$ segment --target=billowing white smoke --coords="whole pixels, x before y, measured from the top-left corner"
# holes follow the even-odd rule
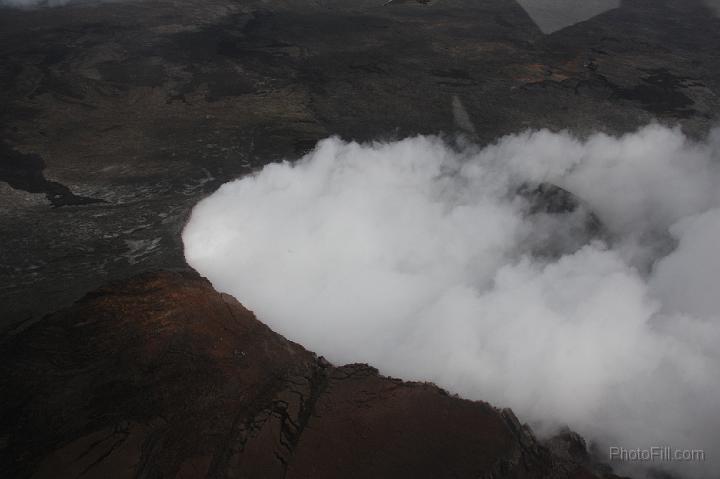
[[[679,130],[652,126],[619,138],[598,134],[582,141],[567,134],[542,131],[509,136],[484,149],[452,148],[435,137],[417,137],[391,143],[357,144],[330,138],[296,163],[270,164],[258,173],[227,184],[197,205],[183,234],[188,262],[221,289],[234,295],[275,330],[338,363],[370,362],[384,373],[408,379],[429,380],[463,396],[510,407],[544,433],[564,423],[601,445],[633,448],[666,445],[676,448],[705,449],[707,461],[693,464],[653,464],[711,477],[720,467],[720,286],[720,131],[701,143],[689,142]],[[545,182],[559,185],[581,198],[604,224],[608,234],[579,248],[557,245],[565,255],[538,254],[559,224],[548,215],[529,214],[527,197],[516,194],[522,186]],[[562,215],[566,222],[587,221],[586,213]]]

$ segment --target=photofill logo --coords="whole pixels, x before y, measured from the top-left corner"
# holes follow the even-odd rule
[[[705,461],[705,454],[704,450],[698,449],[676,449],[669,446],[656,446],[645,449],[639,448],[631,449],[614,446],[609,447],[609,458],[611,462],[615,461],[630,462],[698,462]]]

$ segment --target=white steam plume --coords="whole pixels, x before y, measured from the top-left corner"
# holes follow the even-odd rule
[[[717,131],[702,142],[689,141],[678,129],[651,126],[619,138],[598,134],[582,141],[566,133],[532,132],[509,136],[484,149],[454,148],[435,137],[417,137],[390,143],[357,144],[329,138],[297,163],[270,164],[257,174],[229,183],[197,205],[183,234],[187,260],[219,289],[234,295],[274,329],[337,363],[369,362],[387,374],[409,379],[429,380],[463,396],[512,407],[544,434],[565,423],[601,446],[640,448],[661,445],[706,451],[706,462],[649,465],[677,470],[694,476],[714,477],[720,467],[720,290],[720,169],[720,135]],[[588,206],[567,214],[532,213],[522,186],[549,182],[571,191]],[[588,219],[588,209],[596,214],[608,232],[594,241],[578,233]],[[554,242],[554,254],[543,254],[549,242]]]

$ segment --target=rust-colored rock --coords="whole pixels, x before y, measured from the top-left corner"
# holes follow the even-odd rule
[[[456,399],[433,385],[404,382],[382,376],[366,365],[334,366],[270,330],[232,297],[215,292],[208,282],[190,273],[151,273],[95,291],[68,309],[47,317],[25,331],[3,339],[0,354],[0,477],[25,478],[261,478],[522,478],[596,478],[583,466],[551,454],[508,410],[500,411],[485,403]]]

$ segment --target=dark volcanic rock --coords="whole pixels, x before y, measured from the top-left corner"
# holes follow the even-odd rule
[[[0,9],[0,331],[22,321],[35,321],[106,282],[153,269],[185,268],[179,232],[191,207],[221,184],[281,158],[295,159],[330,134],[358,140],[382,140],[414,135],[465,132],[481,145],[526,128],[568,129],[581,136],[597,130],[621,134],[653,120],[681,124],[686,132],[700,136],[717,121],[720,104],[720,22],[700,0],[623,0],[618,8],[545,36],[516,0],[387,1],[383,0],[172,0],[71,2],[59,8]]]
[[[54,181],[50,181],[45,178],[42,171],[45,167],[44,161],[37,155],[19,153],[4,143],[0,143],[0,181],[4,181],[13,188],[31,193],[43,193],[51,204],[56,207],[71,205],[79,205],[103,202],[100,200],[76,195],[66,186]]]
[[[69,308],[49,316],[21,333],[5,338],[0,351],[0,476],[17,478],[232,477],[259,478],[403,478],[482,477],[486,478],[595,477],[588,469],[541,446],[509,410],[500,411],[487,404],[459,399],[430,384],[404,382],[382,376],[365,364],[336,367],[268,329],[232,297],[215,292],[208,282],[192,274],[154,273],[97,290]]]
[[[528,219],[533,225],[528,240],[529,248],[535,256],[556,258],[566,254],[571,254],[594,240],[609,241],[609,235],[597,215],[579,198],[572,193],[558,186],[549,183],[523,184],[516,193],[527,201],[526,214]]]
[[[581,436],[567,428],[565,428],[552,437],[544,441],[544,445],[556,455],[572,462],[583,464],[589,464],[592,459],[588,452],[586,442]]]

